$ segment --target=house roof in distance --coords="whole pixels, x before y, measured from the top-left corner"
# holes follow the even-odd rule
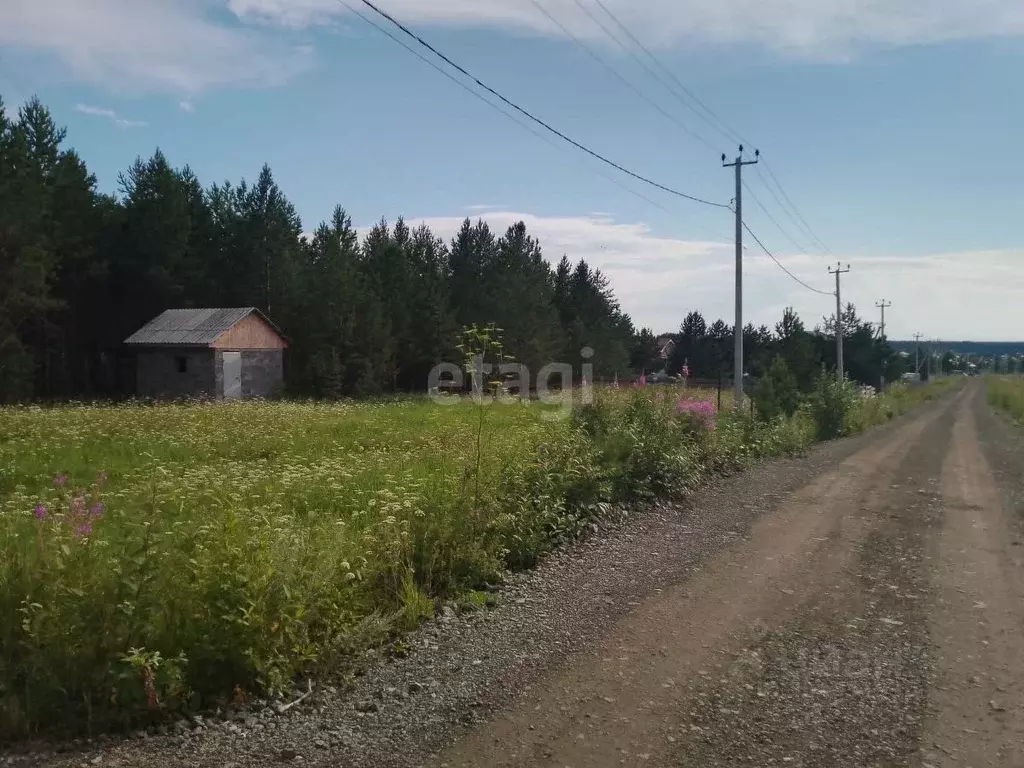
[[[124,343],[128,345],[145,346],[207,346],[214,343],[217,338],[250,315],[255,314],[264,321],[280,335],[279,329],[256,307],[243,307],[241,308],[217,308],[169,309],[160,314],[126,339]]]

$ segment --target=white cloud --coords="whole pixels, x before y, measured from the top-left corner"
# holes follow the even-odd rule
[[[118,88],[173,91],[193,93],[224,85],[274,84],[283,82],[310,63],[310,52],[287,45],[278,35],[216,20],[212,12],[224,9],[224,3],[214,0],[6,0],[0,3],[0,46],[56,55],[78,79]]]
[[[639,326],[651,326],[657,333],[676,329],[688,311],[698,309],[711,319],[723,318],[731,324],[734,311],[734,260],[732,243],[695,241],[659,236],[643,223],[620,223],[607,216],[551,217],[495,210],[482,215],[498,236],[513,222],[524,220],[530,233],[539,240],[548,261],[557,262],[564,253],[573,261],[583,258],[607,275],[623,307]],[[1006,318],[1020,316],[1020,296],[1024,294],[1024,249],[904,256],[842,257],[852,265],[852,272],[844,277],[843,299],[855,303],[863,316],[875,320],[875,302],[884,297],[894,303],[887,313],[888,332],[891,338],[907,338],[919,331],[930,337],[998,340],[1021,335],[1020,328],[1006,328]],[[795,283],[764,255],[752,249],[745,258],[745,319],[772,327],[787,306],[793,306],[811,328],[834,311],[834,297],[815,295]],[[829,292],[834,285],[825,269],[831,261],[818,256],[775,254],[786,267],[814,287]],[[411,227],[424,221],[441,237],[451,239],[463,222],[462,216],[409,219]]]
[[[312,65],[312,48],[290,43],[295,30],[329,23],[339,27],[348,10],[336,0],[10,0],[0,1],[0,46],[50,54],[61,60],[76,78],[114,88],[195,93],[224,86],[281,84]],[[700,0],[604,0],[611,11],[652,47],[673,48],[747,43],[773,50],[833,59],[849,56],[868,44],[899,45],[1018,36],[1024,33],[1024,3],[1016,0]],[[557,37],[564,34],[526,0],[386,0],[384,7],[409,23],[508,29],[522,33]],[[576,35],[611,45],[598,25],[569,0],[543,0],[546,8]],[[585,0],[596,15],[603,13],[592,0]]]
[[[130,128],[139,127],[146,127],[150,123],[143,121],[126,119],[118,115],[114,110],[87,105],[79,103],[75,107],[75,111],[83,114],[105,118],[110,120],[120,127]]]
[[[179,106],[181,110],[187,113],[193,113],[195,110],[195,106],[191,101],[185,100],[179,101]]]
[[[1014,0],[781,0],[605,0],[605,4],[619,20],[653,45],[667,47],[681,44],[752,43],[772,49],[795,51],[835,59],[865,44],[899,45],[1019,35],[1024,33],[1024,4]],[[535,33],[556,36],[563,34],[527,0],[387,0],[383,8],[403,21],[452,25],[513,27]],[[348,12],[337,0],[228,0],[229,8],[242,19],[274,22],[293,27],[321,23]],[[543,0],[547,10],[578,36],[607,40],[598,25],[569,0]],[[592,0],[587,0],[588,6],[609,28],[615,25]]]

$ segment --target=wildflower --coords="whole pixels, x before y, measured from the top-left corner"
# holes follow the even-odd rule
[[[37,504],[34,510],[34,515],[38,520],[43,521],[47,519],[49,515],[49,512],[46,506],[42,504]]]
[[[68,473],[60,473],[55,476],[54,481],[54,486],[58,488],[64,487],[66,485],[68,478]]]
[[[710,431],[716,429],[716,417],[717,411],[713,403],[706,401],[697,401],[681,400],[677,405],[677,412],[688,416],[692,427],[703,429]]]
[[[80,495],[76,495],[72,499],[70,507],[70,513],[76,517],[82,517],[85,513],[86,500],[84,496]]]
[[[90,516],[94,519],[101,519],[105,510],[105,505],[101,502],[96,502],[90,509]]]
[[[75,535],[83,538],[91,535],[93,530],[91,522],[87,522],[80,525],[75,528]]]

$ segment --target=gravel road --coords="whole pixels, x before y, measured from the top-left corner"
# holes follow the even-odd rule
[[[169,734],[80,744],[60,753],[42,751],[1,757],[12,764],[243,768],[288,764],[358,767],[441,766],[877,766],[881,767],[1024,766],[1024,434],[988,411],[980,381],[867,435],[822,446],[803,459],[771,462],[698,493],[686,504],[643,510],[587,541],[568,547],[497,594],[498,606],[483,614],[458,615],[450,610],[409,639],[405,658],[370,660],[369,671],[345,691],[323,685],[283,716],[267,710],[181,724]]]

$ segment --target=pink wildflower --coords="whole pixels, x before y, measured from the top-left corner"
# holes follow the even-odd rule
[[[699,401],[681,400],[677,405],[677,413],[688,416],[692,427],[710,431],[715,429],[717,425],[716,417],[717,411],[713,403],[706,401]]]
[[[44,504],[37,504],[34,510],[34,514],[37,519],[41,521],[45,521],[49,517],[49,512],[47,508]]]
[[[60,473],[55,476],[54,481],[54,486],[59,488],[65,486],[67,482],[68,478],[67,473]]]

